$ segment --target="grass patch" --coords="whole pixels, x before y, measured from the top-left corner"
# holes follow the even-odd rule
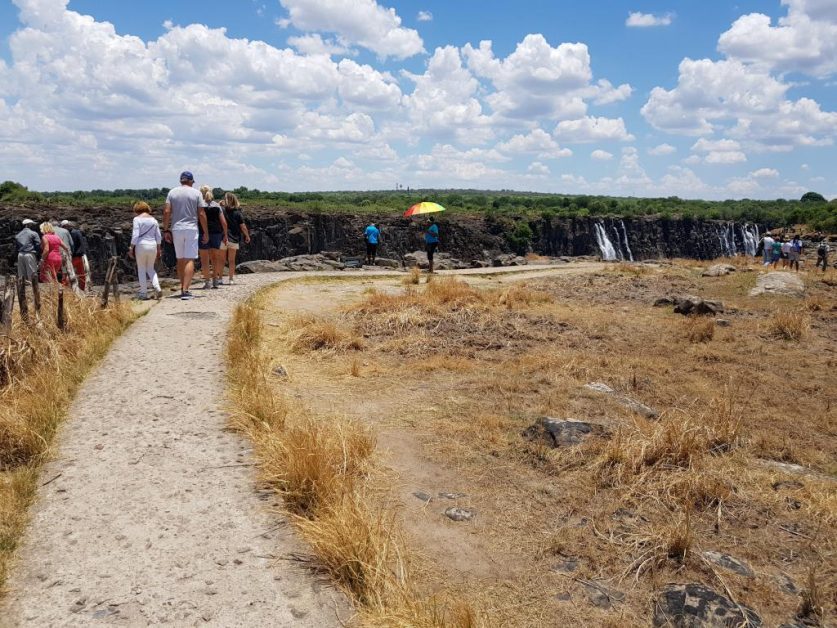
[[[362,339],[349,330],[339,325],[336,321],[310,315],[298,317],[291,323],[293,330],[293,337],[291,341],[291,348],[296,353],[303,353],[311,351],[322,351],[343,352],[353,350],[361,350],[363,346]]]
[[[262,325],[259,309],[252,302],[239,305],[234,312],[227,348],[233,426],[253,439],[264,480],[281,496],[296,525],[313,550],[315,567],[325,572],[346,591],[368,625],[432,627],[481,625],[469,605],[421,595],[412,573],[410,552],[404,545],[396,509],[388,497],[389,491],[375,462],[375,436],[359,422],[339,417],[319,417],[274,392],[268,377],[269,360],[261,350]],[[317,319],[305,319],[292,336],[291,347],[293,351],[345,347],[349,336],[333,323]],[[242,403],[248,395],[271,400],[254,408]]]
[[[777,338],[788,341],[799,341],[806,337],[810,328],[810,317],[805,311],[790,309],[784,309],[776,312],[769,321],[768,328],[772,335]]]
[[[36,494],[40,467],[47,458],[54,435],[79,387],[89,371],[104,355],[112,342],[137,316],[128,305],[116,306],[101,311],[97,300],[80,298],[67,292],[64,297],[67,325],[66,331],[59,330],[51,316],[55,311],[57,297],[53,291],[42,287],[42,319],[30,326],[15,319],[10,336],[0,337],[0,362],[2,366],[3,382],[0,388],[0,588],[5,581],[11,557],[16,548],[27,521],[26,510]]]
[[[712,340],[715,332],[715,323],[714,319],[703,317],[699,317],[691,316],[686,322],[686,335],[690,343],[704,343]]]

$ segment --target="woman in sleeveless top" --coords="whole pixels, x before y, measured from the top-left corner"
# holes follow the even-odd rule
[[[227,243],[227,222],[221,207],[214,199],[212,190],[208,185],[204,185],[199,189],[206,203],[205,209],[209,239],[204,245],[202,237],[199,246],[199,251],[204,284],[203,289],[217,289],[222,283],[225,251],[220,248]],[[211,278],[210,275],[210,264],[211,266]]]
[[[54,233],[53,227],[49,222],[45,222],[40,225],[40,230],[43,235],[41,241],[42,250],[41,254],[40,277],[41,282],[57,281],[62,268],[62,248],[66,251],[68,255],[71,254],[69,249],[59,236]]]

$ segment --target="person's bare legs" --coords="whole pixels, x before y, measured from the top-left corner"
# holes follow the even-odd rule
[[[181,292],[185,292],[189,291],[194,273],[194,260],[190,259],[177,259],[177,273],[181,283]]]
[[[207,249],[200,249],[199,251],[201,266],[201,270],[202,276],[205,282],[209,282],[211,278],[210,271],[210,256],[211,250]]]
[[[235,262],[237,253],[237,249],[229,248],[227,250],[229,271],[228,272],[229,279],[233,280],[235,273]]]
[[[223,276],[223,272],[225,255],[225,251],[220,249],[211,249],[212,259],[212,271],[213,283],[217,283],[220,284]]]

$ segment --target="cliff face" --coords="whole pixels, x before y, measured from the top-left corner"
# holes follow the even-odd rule
[[[662,257],[680,257],[706,259],[747,251],[754,252],[759,233],[756,226],[687,218],[671,219],[651,217],[618,219],[589,217],[516,220],[509,217],[438,215],[443,251],[462,260],[484,259],[497,253],[530,251],[549,256],[595,255],[610,259],[650,259]],[[339,251],[348,256],[360,256],[364,254],[363,229],[372,220],[379,224],[384,238],[379,255],[396,259],[422,247],[422,224],[398,217],[345,214],[305,214],[255,208],[246,208],[253,241],[239,252],[239,260],[266,259],[273,260],[288,256],[325,251]],[[87,235],[90,249],[89,257],[95,280],[101,280],[109,255],[119,255],[125,273],[133,273],[133,265],[126,255],[130,242],[132,213],[120,208],[94,208],[87,210],[51,211],[80,225]],[[40,221],[49,217],[43,210],[0,206],[0,273],[10,272],[16,261],[13,238],[21,227],[21,220],[28,217]],[[163,262],[173,266],[173,252],[166,250]]]

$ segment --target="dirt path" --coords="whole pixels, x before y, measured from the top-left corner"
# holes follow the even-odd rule
[[[223,407],[223,343],[232,308],[263,285],[304,276],[346,277],[347,273],[284,273],[245,276],[240,285],[204,293],[190,303],[167,297],[123,335],[81,389],[59,438],[56,459],[44,468],[42,489],[32,511],[32,520],[9,581],[9,593],[0,608],[0,626],[145,625],[158,624],[240,626],[337,626],[337,608],[347,609],[340,594],[281,558],[304,549],[275,512],[272,493],[257,493],[250,451],[244,439],[226,430]],[[531,271],[520,268],[462,271],[466,274]],[[369,278],[387,273],[364,272]]]

